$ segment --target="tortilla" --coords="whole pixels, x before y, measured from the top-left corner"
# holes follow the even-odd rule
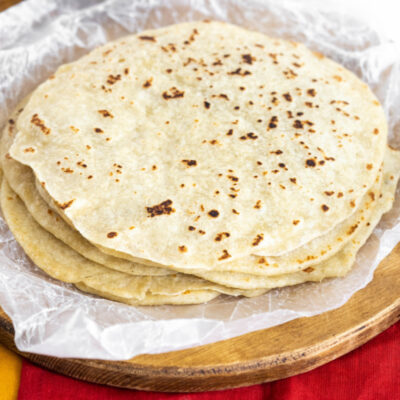
[[[53,278],[66,282],[85,285],[103,291],[111,296],[123,297],[135,300],[135,304],[150,304],[163,298],[164,304],[180,304],[180,296],[183,296],[182,303],[187,304],[189,300],[203,302],[214,297],[215,293],[223,293],[236,296],[245,295],[250,297],[262,294],[265,290],[260,289],[252,290],[242,290],[227,288],[190,275],[176,274],[168,276],[135,276],[112,270],[86,259],[42,228],[31,216],[22,202],[9,186],[5,178],[3,179],[1,189],[1,207],[8,225],[20,245],[35,264]]]
[[[177,267],[181,270],[204,269],[252,254],[275,256],[285,254],[328,232],[355,212],[375,180],[383,158],[387,135],[387,128],[382,107],[367,86],[353,74],[332,61],[313,53],[302,45],[271,38],[223,22],[181,24],[124,38],[99,48],[74,63],[60,67],[55,76],[36,89],[17,121],[18,133],[9,153],[13,158],[31,167],[60,212],[87,240],[120,257],[129,256],[135,261],[146,259],[158,264]]]

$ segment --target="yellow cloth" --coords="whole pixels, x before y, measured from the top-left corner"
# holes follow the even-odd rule
[[[21,367],[22,362],[20,357],[6,348],[0,344],[0,400],[16,400],[17,398],[20,379]]]

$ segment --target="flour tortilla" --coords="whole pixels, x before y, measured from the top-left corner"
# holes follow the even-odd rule
[[[146,302],[146,294],[164,295],[172,295],[174,303],[181,293],[187,293],[192,291],[208,289],[237,295],[239,291],[210,284],[194,277],[180,275],[163,277],[145,277],[131,276],[105,268],[82,257],[39,226],[29,214],[23,204],[12,191],[4,178],[1,197],[2,208],[9,226],[32,259],[42,268],[52,276],[62,280],[75,282],[81,285],[81,289],[89,288],[90,292],[105,295],[109,294],[111,299],[123,298],[135,304],[152,304]],[[290,274],[266,278],[251,278],[247,277],[239,285],[263,285],[263,290],[275,287],[292,285],[306,281],[318,281],[331,276],[343,276],[351,267],[357,251],[365,241],[380,218],[382,212],[390,208],[393,200],[393,196],[386,190],[380,199],[371,220],[343,250],[328,260],[318,265],[314,269]],[[223,278],[231,284],[238,285],[237,279],[240,274],[223,273]],[[394,192],[396,179],[394,175],[385,175],[385,188],[390,186]],[[394,165],[399,166],[400,159],[398,153],[393,153],[397,158],[392,160]],[[248,296],[260,294],[260,288],[252,292],[247,292]]]
[[[40,225],[61,240],[85,257],[113,269],[135,275],[160,275],[173,274],[172,270],[157,268],[146,268],[142,264],[147,263],[151,265],[150,261],[144,260],[140,263],[132,262],[104,254],[86,240],[76,231],[66,224],[58,215],[56,210],[52,211],[37,193],[33,184],[34,177],[30,168],[6,156],[15,136],[15,125],[8,123],[3,133],[0,149],[2,164],[7,180],[12,188],[23,201],[31,214]],[[318,263],[334,254],[352,238],[360,227],[362,220],[368,219],[375,201],[378,196],[381,184],[381,173],[379,173],[373,186],[365,196],[358,210],[351,216],[326,234],[313,240],[297,249],[282,256],[274,257],[261,257],[251,256],[218,265],[213,267],[213,271],[233,271],[251,274],[269,276],[298,271]],[[201,273],[205,271],[195,269],[190,272]],[[16,119],[18,112],[12,114],[12,118]],[[22,105],[16,107],[19,111]]]
[[[360,227],[349,243],[333,256],[326,260],[316,265],[291,274],[272,276],[267,277],[261,276],[257,276],[234,272],[213,272],[199,273],[195,275],[220,284],[243,289],[284,287],[297,283],[302,280],[307,281],[319,281],[327,277],[338,277],[343,276],[348,273],[354,263],[357,252],[367,240],[371,234],[374,228],[379,222],[383,214],[391,209],[394,201],[394,196],[400,172],[400,152],[388,149],[385,159],[382,191],[369,219],[365,219],[360,222]],[[308,279],[303,276],[308,274]]]
[[[135,275],[167,275],[175,273],[170,270],[155,267],[153,262],[149,266],[145,266],[146,259],[140,264],[131,262],[126,260],[108,255],[100,251],[83,237],[75,230],[70,228],[57,213],[48,206],[36,192],[32,170],[9,157],[8,152],[13,140],[15,136],[15,121],[28,100],[29,96],[19,104],[14,112],[11,116],[3,131],[0,144],[0,158],[2,167],[5,175],[11,187],[23,201],[30,213],[41,226],[48,231],[64,242],[73,249],[88,259],[113,269]]]
[[[85,285],[113,296],[134,299],[135,304],[151,304],[155,301],[163,300],[165,304],[180,304],[180,296],[183,296],[182,303],[187,304],[189,300],[203,302],[213,297],[215,293],[219,294],[223,293],[236,296],[245,295],[250,297],[262,294],[266,291],[262,289],[250,290],[241,290],[228,288],[191,276],[180,274],[176,274],[169,276],[135,276],[112,270],[86,259],[57,239],[38,225],[28,212],[23,203],[12,190],[5,179],[3,179],[1,189],[1,207],[8,225],[18,242],[36,265],[52,277],[61,281]],[[148,300],[147,295],[151,295]]]
[[[142,264],[153,265],[150,260],[139,260],[142,262],[132,262],[105,254],[92,245],[76,231],[59,218],[57,211],[50,209],[51,205],[47,205],[37,193],[33,183],[34,176],[30,168],[19,163],[7,155],[15,135],[15,124],[7,123],[1,140],[0,151],[2,166],[11,187],[23,201],[31,214],[40,225],[61,240],[85,257],[113,269],[136,275],[165,275],[174,272],[163,268],[147,268]],[[360,227],[361,220],[368,219],[381,185],[381,174],[378,174],[376,181],[373,186],[364,197],[358,210],[347,219],[326,234],[313,240],[297,249],[282,256],[272,257],[262,257],[250,256],[214,266],[208,267],[215,271],[234,271],[250,274],[270,276],[293,272],[306,268],[320,262],[334,254],[352,238]],[[19,112],[15,111],[10,120],[16,120]],[[199,269],[193,269],[192,272],[205,272]],[[23,103],[18,106],[16,110],[21,110]]]
[[[123,254],[186,270],[193,268],[204,269],[251,254],[282,255],[326,233],[354,213],[375,179],[383,158],[387,132],[383,110],[369,88],[348,71],[331,61],[313,53],[301,45],[275,39],[227,24],[213,22],[182,24],[127,37],[99,48],[76,62],[60,68],[54,76],[35,91],[18,120],[18,133],[10,152],[13,158],[31,167],[66,219],[89,241],[119,256]],[[215,237],[226,232],[230,236],[216,242]]]

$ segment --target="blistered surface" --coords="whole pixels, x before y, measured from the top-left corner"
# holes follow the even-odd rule
[[[13,238],[4,221],[0,219],[0,304],[13,321],[17,346],[20,350],[56,356],[111,359],[126,359],[142,353],[159,353],[209,343],[280,324],[298,317],[314,315],[341,306],[357,291],[370,282],[375,268],[400,240],[400,191],[398,188],[395,207],[383,220],[359,255],[355,267],[347,277],[274,290],[263,296],[250,299],[240,299],[221,297],[205,305],[187,306],[131,307],[82,294],[70,285],[58,282],[48,277],[31,263]],[[129,1],[37,1],[29,0],[0,15],[0,126],[4,125],[9,112],[22,98],[53,73],[59,65],[76,59],[98,45],[126,34],[190,20],[215,19],[227,21],[274,36],[300,41],[341,63],[367,82],[383,104],[389,120],[391,145],[398,147],[400,143],[400,49],[366,25],[342,14],[319,11],[307,1],[241,1],[215,0],[190,2],[181,0]]]

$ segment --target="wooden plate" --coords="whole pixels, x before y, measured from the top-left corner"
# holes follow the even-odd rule
[[[56,372],[86,381],[127,388],[171,392],[187,392],[216,390],[249,385],[276,380],[305,372],[324,364],[358,347],[378,334],[400,319],[400,243],[380,265],[376,271],[373,281],[364,289],[356,293],[343,307],[314,317],[298,319],[273,328],[258,331],[228,340],[208,345],[185,350],[155,355],[142,355],[125,362],[114,362],[94,360],[64,359],[19,352],[15,347],[13,338],[14,330],[10,320],[0,308],[0,341],[8,347],[36,364]]]

